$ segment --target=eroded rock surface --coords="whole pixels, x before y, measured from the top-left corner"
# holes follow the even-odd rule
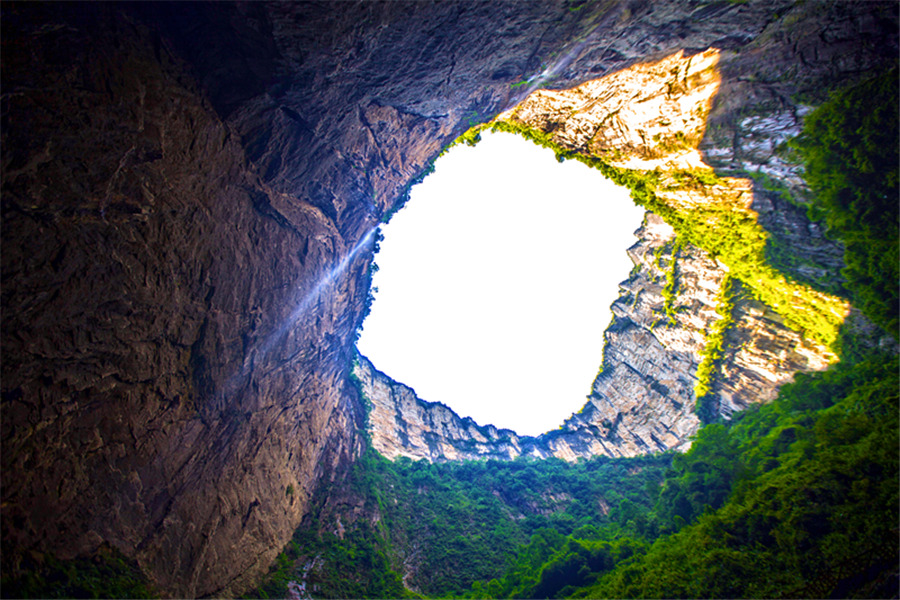
[[[828,17],[844,24],[818,22],[808,7],[796,8],[786,22],[805,24],[797,32],[805,41],[803,47],[772,49],[784,41],[785,23],[770,23],[747,49],[781,65],[793,75],[763,80],[744,96],[719,98],[722,90],[747,89],[723,74],[749,79],[772,75],[771,64],[758,65],[738,48],[726,45],[692,53],[681,51],[657,60],[647,61],[569,89],[536,91],[498,119],[544,133],[560,149],[601,159],[614,167],[654,173],[657,198],[680,213],[711,206],[744,215],[762,225],[760,235],[770,235],[780,254],[773,258],[784,271],[772,285],[791,285],[794,278],[828,290],[840,289],[841,246],[826,239],[818,225],[810,222],[799,203],[806,193],[800,167],[785,150],[785,141],[800,132],[801,119],[808,107],[789,97],[835,75],[832,50],[809,56],[810,37],[823,28],[844,30],[864,21],[866,31],[878,30],[877,22],[836,9]],[[614,321],[607,331],[602,369],[585,407],[551,434],[529,439],[451,418],[441,406],[441,428],[425,417],[438,409],[411,396],[404,388],[404,401],[383,392],[391,386],[364,387],[365,394],[379,396],[372,430],[376,446],[391,457],[401,455],[439,459],[487,456],[555,456],[568,459],[597,454],[622,456],[687,447],[700,422],[695,412],[697,376],[711,326],[720,319],[718,293],[730,268],[695,246],[676,240],[673,229],[650,213],[629,253],[636,266],[613,307]],[[795,372],[825,369],[836,357],[830,350],[787,325],[776,309],[753,297],[761,292],[739,284],[723,354],[710,383],[709,409],[725,418],[753,403],[770,401]],[[812,310],[846,316],[848,308],[844,301],[807,288]],[[851,69],[874,59],[869,55],[852,59],[842,66]],[[668,306],[663,289],[669,276],[676,282]],[[745,177],[713,177],[713,164],[724,174]]]
[[[372,229],[403,189],[450,140],[470,126],[511,108],[538,85],[569,87],[642,61],[684,50],[739,49],[756,40],[755,53],[736,53],[747,67],[719,87],[720,115],[731,126],[731,98],[760,97],[747,69],[769,74],[773,54],[804,72],[809,61],[830,67],[816,70],[818,81],[852,77],[896,52],[894,5],[840,3],[802,17],[803,45],[795,46],[787,21],[798,14],[793,2],[712,3],[624,1],[580,4],[558,2],[332,3],[5,4],[3,8],[2,135],[2,518],[4,574],[15,574],[26,556],[89,554],[107,544],[136,559],[161,593],[178,597],[238,594],[254,584],[303,518],[311,495],[324,480],[340,486],[341,474],[359,449],[360,405],[346,377],[365,300]],[[745,154],[743,144],[721,159]]]

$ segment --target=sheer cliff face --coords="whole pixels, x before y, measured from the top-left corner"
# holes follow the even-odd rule
[[[352,357],[352,338],[363,311],[374,226],[412,178],[457,134],[516,105],[538,84],[571,87],[646,59],[714,47],[735,52],[717,92],[724,140],[706,149],[710,164],[765,163],[767,116],[796,115],[796,106],[768,82],[794,66],[807,86],[856,75],[896,52],[894,7],[843,4],[803,15],[789,3],[718,4],[615,2],[597,4],[364,2],[355,4],[4,5],[2,128],[2,520],[4,573],[15,573],[25,557],[49,552],[64,559],[109,545],[136,559],[162,593],[179,597],[239,593],[264,571],[303,517],[319,481],[336,481],[358,448],[362,410],[346,376]],[[771,221],[803,249],[811,238],[783,216],[778,198],[769,198]],[[810,276],[835,273],[834,254],[824,245]],[[690,428],[667,424],[663,445],[679,445]],[[583,426],[573,421],[570,448],[612,437],[578,437]],[[766,111],[736,118],[750,101],[765,102]],[[769,318],[764,307],[748,307],[760,323]],[[675,382],[693,367],[672,368]],[[690,420],[690,403],[679,409]]]
[[[789,72],[798,60],[807,63],[803,74],[758,84],[753,95],[719,100],[720,89],[735,84],[722,77],[729,72],[755,78],[759,64],[747,62],[741,51],[723,52],[715,48],[691,55],[680,51],[662,59],[644,62],[568,90],[538,90],[497,119],[539,133],[561,150],[600,159],[615,167],[654,173],[655,193],[663,206],[685,217],[700,208],[704,219],[722,212],[761,224],[760,232],[793,253],[788,273],[792,280],[837,284],[842,250],[781,195],[748,180],[747,175],[775,177],[800,201],[805,194],[798,164],[791,162],[779,146],[799,132],[804,107],[787,101],[811,81],[826,79],[835,62],[829,49],[822,49],[825,60],[809,60],[807,41],[801,30],[799,48],[775,56]],[[513,432],[460,419],[445,407],[417,400],[410,389],[390,381],[363,359],[356,369],[364,395],[371,401],[370,429],[375,447],[388,456],[407,456],[434,460],[483,457],[554,456],[570,460],[591,455],[630,456],[648,452],[687,448],[700,423],[696,413],[698,369],[708,351],[709,334],[723,317],[721,289],[731,270],[728,264],[680,238],[658,215],[648,213],[635,246],[627,250],[635,266],[629,279],[620,284],[621,296],[612,306],[613,320],[605,335],[603,365],[584,408],[557,428],[537,438],[520,438]],[[822,370],[836,358],[829,348],[787,325],[777,306],[770,289],[791,283],[779,275],[773,282],[736,284],[721,356],[708,382],[708,409],[726,418],[751,404],[771,400],[796,371]],[[793,296],[804,295],[805,311],[844,318],[849,308],[844,301],[795,282]],[[771,40],[784,33],[782,24],[774,24],[760,38]],[[755,41],[747,47],[771,56],[773,48]],[[713,177],[713,163],[720,174],[744,176]]]

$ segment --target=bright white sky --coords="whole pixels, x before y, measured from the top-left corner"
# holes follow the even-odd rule
[[[412,189],[410,202],[385,225],[373,284],[379,288],[357,347],[380,371],[413,388],[422,400],[441,402],[481,424],[513,429],[520,435],[535,435],[554,429],[583,406],[602,359],[603,333],[612,318],[609,307],[618,295],[618,283],[627,278],[632,265],[624,250],[635,242],[633,233],[640,225],[644,212],[633,204],[626,189],[617,187],[595,170],[573,160],[558,164],[551,150],[541,148],[513,134],[485,133],[477,147],[457,146],[436,162],[436,171]]]

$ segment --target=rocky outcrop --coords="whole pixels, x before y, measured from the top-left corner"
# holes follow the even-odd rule
[[[353,375],[359,383],[361,394],[368,408],[367,430],[371,436],[373,447],[384,456],[392,459],[403,456],[415,459],[426,458],[430,460],[467,460],[485,458],[505,460],[514,458],[523,454],[523,447],[533,455],[541,457],[549,455],[545,446],[535,444],[534,438],[520,437],[512,430],[479,425],[470,418],[462,418],[446,405],[424,401],[418,398],[414,390],[377,370],[366,357],[358,354],[353,370]]]
[[[783,72],[782,65],[811,70],[820,81],[858,75],[860,70],[896,53],[896,17],[891,4],[839,4],[817,12],[789,3],[603,2],[4,4],[2,21],[2,509],[3,575],[15,575],[27,562],[51,553],[61,558],[90,553],[107,544],[136,559],[162,594],[176,596],[235,595],[250,586],[267,567],[308,510],[310,495],[325,481],[338,485],[360,444],[361,412],[355,392],[345,381],[368,287],[371,231],[409,182],[452,139],[472,124],[490,119],[549,81],[563,88],[687,48],[737,50],[761,39],[753,53],[734,54],[761,73]],[[733,98],[762,98],[740,69],[719,84],[719,114],[731,126]],[[800,13],[803,36],[780,36]],[[761,62],[785,53],[777,72]],[[745,145],[734,145],[731,156],[743,156]]]
[[[410,388],[377,371],[365,357],[360,356],[354,369],[363,397],[370,403],[368,426],[374,448],[391,459],[400,456],[433,460],[508,459],[524,456],[570,460],[598,455],[615,457],[686,448],[701,422],[696,414],[696,371],[701,362],[710,325],[721,318],[717,311],[718,296],[728,269],[695,246],[677,244],[674,230],[656,215],[649,212],[628,253],[635,265],[629,278],[620,284],[620,297],[612,305],[613,320],[605,334],[603,364],[585,406],[556,429],[537,437],[518,436],[514,431],[479,425],[470,418],[462,418],[443,404],[424,401]],[[794,372],[821,369],[828,365],[829,353],[784,325],[775,311],[745,295],[740,295],[734,310],[735,325],[729,331],[721,375],[716,378],[712,395],[717,412],[726,417],[754,402],[771,401],[780,385],[792,379]],[[671,269],[677,269],[677,287],[668,312],[663,291]]]
[[[316,484],[353,455],[355,419],[343,394],[346,341],[352,337],[366,291],[360,286],[367,261],[321,211],[307,202],[297,204],[293,225],[285,223],[273,207],[280,195],[256,175],[239,140],[185,77],[183,64],[153,41],[152,32],[122,16],[108,20],[84,6],[70,5],[35,23],[30,7],[4,8],[3,247],[3,573],[14,573],[25,550],[38,549],[66,559],[108,544],[137,559],[163,593],[179,596],[207,595],[222,589],[240,589],[265,570],[304,513]],[[344,256],[340,277],[327,277]]]
[[[801,60],[809,62],[803,71],[755,86],[755,94],[718,100],[721,88],[734,89],[735,82],[722,83],[724,72],[753,78],[771,68],[748,61],[741,51],[712,48],[693,54],[679,52],[658,60],[642,63],[570,89],[536,91],[497,120],[540,133],[560,151],[599,158],[614,167],[652,173],[656,198],[677,215],[697,214],[713,219],[717,208],[760,224],[758,236],[769,235],[780,254],[766,254],[788,274],[766,281],[751,279],[736,284],[728,329],[706,401],[712,412],[725,418],[755,402],[769,402],[796,371],[822,370],[837,358],[824,344],[808,339],[795,323],[785,323],[775,301],[805,302],[809,312],[843,319],[849,310],[846,302],[800,284],[805,281],[825,290],[840,290],[841,247],[825,238],[819,226],[809,221],[801,206],[806,192],[799,166],[785,150],[785,140],[798,134],[806,106],[789,102],[785,97],[833,75],[834,62],[815,60],[795,48],[771,58],[787,68]],[[387,455],[445,459],[525,455],[573,458],[598,454],[622,456],[687,447],[700,422],[696,414],[697,370],[707,351],[709,329],[721,318],[718,295],[730,267],[694,245],[675,239],[675,231],[651,212],[637,235],[640,241],[628,252],[636,266],[612,308],[614,319],[606,334],[603,364],[586,405],[554,432],[537,438],[518,438],[513,432],[484,428],[415,398],[410,389],[397,396],[389,384],[362,386],[374,406],[370,420],[374,445]],[[770,44],[784,32],[784,24],[774,24],[759,36]],[[771,54],[771,46],[755,42],[752,51]],[[811,16],[805,8],[789,19],[793,23]],[[710,162],[723,174],[753,176],[748,178],[714,176]],[[800,37],[812,35],[817,29],[810,25]],[[722,136],[723,123],[729,123],[729,137]],[[439,426],[429,416],[440,413]]]
[[[417,399],[414,391],[377,371],[365,357],[359,357],[354,373],[370,406],[368,421],[373,446],[390,459],[399,456],[445,460],[486,458],[509,459],[524,456],[543,458],[552,456],[568,460],[597,455],[626,456],[687,446],[699,422],[693,411],[694,373],[705,341],[704,326],[717,319],[715,298],[724,272],[697,248],[692,257],[684,248],[677,251],[683,290],[678,302],[690,311],[678,311],[677,322],[668,325],[662,290],[676,252],[673,229],[651,212],[636,234],[639,240],[628,252],[636,266],[628,280],[620,284],[621,296],[612,306],[614,320],[607,330],[603,369],[594,384],[591,398],[582,410],[555,429],[536,437],[518,436],[514,431],[476,424],[471,418],[462,419],[446,406]]]

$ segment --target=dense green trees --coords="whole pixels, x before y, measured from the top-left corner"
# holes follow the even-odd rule
[[[898,203],[900,152],[898,145],[898,112],[900,105],[898,90],[898,71],[896,67],[879,76],[833,94],[829,100],[806,118],[802,134],[792,142],[806,163],[806,179],[813,192],[809,211],[812,218],[825,220],[830,235],[844,241],[847,285],[852,301],[876,322],[896,337],[898,333],[900,262],[900,209]]]
[[[4,598],[153,598],[157,595],[135,561],[129,559],[113,548],[104,545],[92,556],[63,561],[51,555],[31,554],[22,566],[22,575],[14,578],[4,574],[0,580],[0,594]]]
[[[828,597],[852,595],[887,597],[897,593],[895,578],[898,550],[898,423],[897,358],[880,356],[855,364],[844,363],[825,373],[797,377],[776,402],[746,411],[729,424],[710,424],[700,431],[689,453],[676,456],[652,510],[621,502],[617,517],[600,528],[586,526],[563,538],[556,532],[539,531],[519,553],[503,577],[473,587],[468,597],[552,598],[571,597],[688,597]]]
[[[825,597],[842,590],[865,594],[896,593],[887,581],[897,559],[898,456],[897,358],[881,358],[803,378],[785,389],[777,403],[747,412],[728,427],[716,425],[705,427],[690,453],[685,456],[682,475],[666,483],[656,511],[663,519],[667,510],[675,521],[683,515],[696,521],[672,535],[659,538],[648,553],[618,566],[615,571],[581,594],[590,597]],[[867,572],[873,581],[884,575],[882,586],[867,590]],[[698,506],[708,502],[708,509],[698,516]],[[695,485],[702,477],[709,485]],[[673,482],[677,491],[669,494]]]
[[[261,588],[251,593],[250,597],[276,597],[285,593],[289,581],[305,578],[315,597],[400,597],[408,593],[399,582],[402,573],[408,585],[424,595],[443,597],[466,594],[477,581],[478,596],[510,567],[523,577],[503,583],[518,593],[529,593],[536,585],[549,590],[572,565],[556,555],[570,538],[577,541],[612,538],[624,523],[651,510],[671,456],[653,456],[616,460],[600,457],[571,464],[556,459],[544,460],[520,459],[509,462],[490,461],[434,464],[401,458],[391,463],[369,448],[349,475],[350,496],[344,500],[357,506],[354,522],[344,516],[342,539],[335,532],[335,516],[330,511],[329,490],[323,490],[313,511],[316,517],[300,528]],[[556,556],[558,573],[541,584],[540,566]],[[585,556],[587,566],[597,563],[590,555],[601,551],[593,547]],[[611,548],[612,557],[623,553]]]
[[[429,464],[402,459],[391,463],[369,449],[350,477],[358,507],[341,540],[323,499],[315,519],[301,528],[266,585],[252,595],[270,598],[284,593],[288,580],[300,580],[303,570],[314,597],[400,597],[421,594],[432,597],[511,598],[612,597],[812,597],[895,594],[898,547],[898,361],[895,356],[875,355],[855,363],[847,361],[823,373],[798,376],[773,403],[748,409],[730,422],[711,424],[700,430],[689,453],[615,460],[600,457],[570,465],[558,460]]]

